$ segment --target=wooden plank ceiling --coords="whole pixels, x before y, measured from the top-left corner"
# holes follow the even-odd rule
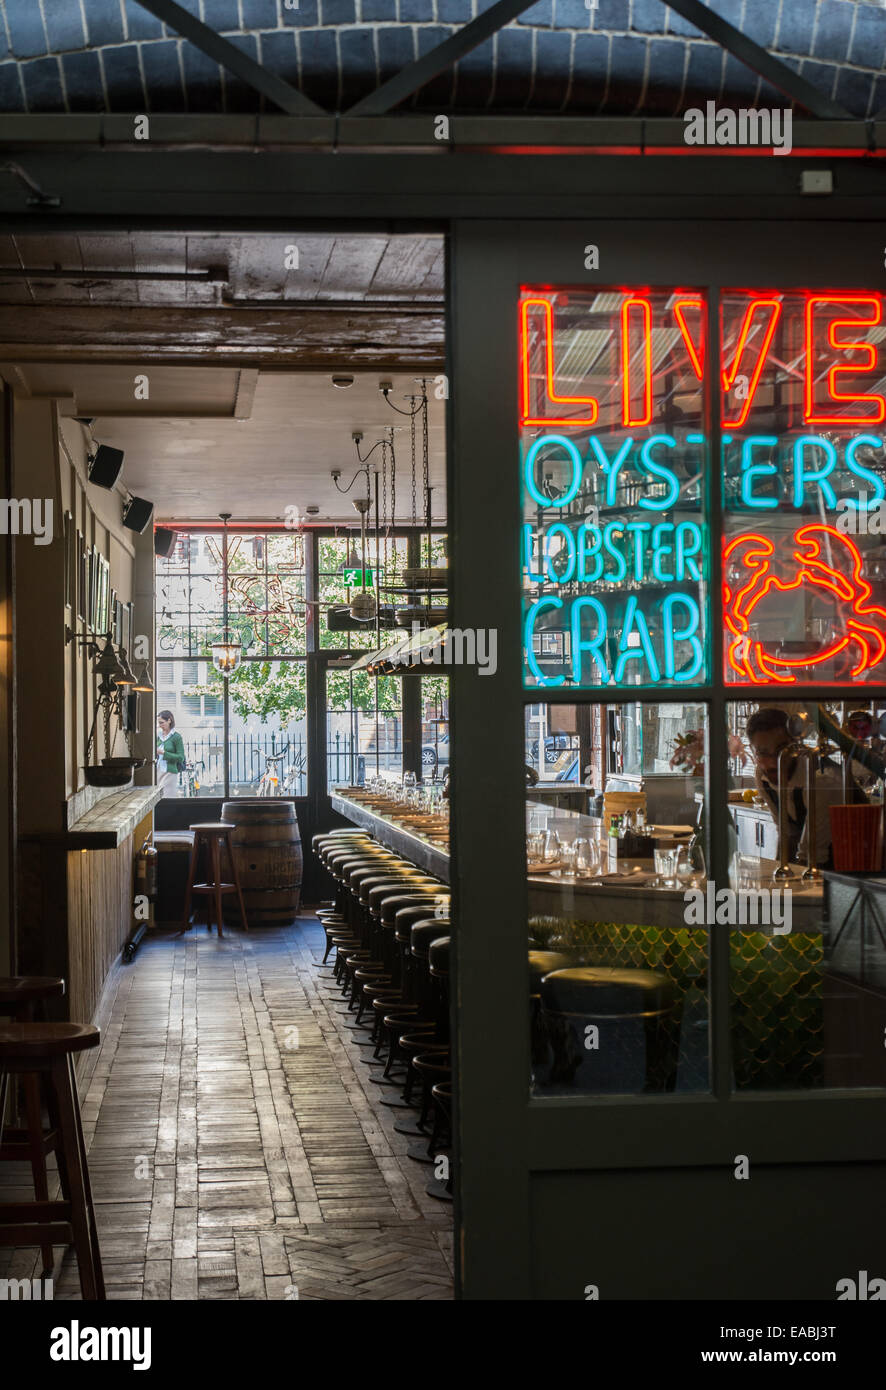
[[[297,233],[261,235],[123,233],[103,236],[0,236],[0,357],[19,362],[72,360],[180,362],[222,358],[232,365],[274,365],[302,368],[441,369],[443,361],[444,243],[441,235],[372,234],[341,236]],[[156,273],[184,278],[151,279]]]

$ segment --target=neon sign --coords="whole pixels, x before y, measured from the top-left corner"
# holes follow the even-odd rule
[[[519,388],[523,489],[524,673],[532,687],[678,687],[710,681],[707,469],[710,428],[704,398],[709,313],[706,295],[690,288],[555,289],[525,289],[519,307]],[[742,290],[721,293],[719,399],[723,513],[723,586],[716,619],[723,623],[725,679],[733,685],[886,681],[886,555],[876,556],[880,527],[867,524],[886,505],[886,397],[877,388],[882,377],[883,297],[875,293]]]
[[[847,649],[855,648],[855,661],[848,671],[850,679],[859,679],[879,664],[886,654],[886,609],[871,603],[872,588],[863,575],[863,558],[854,542],[835,528],[821,523],[800,527],[791,538],[790,566],[777,575],[771,568],[776,546],[768,537],[753,533],[739,534],[724,546],[724,559],[745,571],[748,577],[735,588],[726,580],[723,595],[725,623],[733,638],[728,647],[727,660],[734,671],[754,684],[795,684],[798,669],[805,671],[832,660]],[[798,657],[770,653],[761,641],[750,636],[754,609],[774,590],[784,593],[807,586],[817,586],[835,596],[843,607],[844,631],[818,650]]]
[[[802,342],[795,344],[806,365],[802,421],[809,425],[865,426],[886,421],[886,395],[841,387],[845,376],[878,378],[878,352],[876,344],[864,338],[844,338],[843,330],[873,329],[883,325],[882,296],[843,294],[806,296]],[[626,427],[648,425],[652,418],[653,379],[656,373],[654,333],[672,327],[680,334],[691,370],[700,382],[703,375],[705,306],[701,297],[673,296],[663,315],[652,294],[616,293],[621,302],[617,332],[621,410],[618,423]],[[529,295],[520,303],[520,338],[521,426],[572,427],[597,424],[601,403],[598,396],[585,393],[565,394],[557,385],[555,305],[551,297]],[[784,294],[744,295],[737,337],[721,321],[722,397],[721,425],[725,428],[742,428],[759,402],[760,382],[774,365],[776,332],[784,321]],[[816,367],[823,352],[840,355],[821,378]],[[846,412],[846,405],[862,405],[861,413]],[[686,319],[689,310],[696,322],[693,330]],[[535,365],[540,356],[544,370]]]

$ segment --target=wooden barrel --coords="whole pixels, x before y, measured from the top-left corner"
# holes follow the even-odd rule
[[[303,858],[299,829],[293,804],[280,798],[229,800],[223,803],[222,820],[236,827],[232,842],[250,927],[287,925],[293,922],[298,911],[301,887]],[[233,896],[225,903],[236,917],[236,901]]]

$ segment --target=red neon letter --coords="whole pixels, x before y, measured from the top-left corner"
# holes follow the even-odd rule
[[[812,523],[798,528],[792,539],[792,549],[781,541],[777,574],[771,568],[776,549],[771,539],[752,532],[736,536],[724,546],[724,559],[749,576],[743,583],[740,579],[734,589],[728,580],[723,584],[724,619],[731,636],[726,654],[729,667],[753,684],[796,683],[798,667],[804,671],[830,661],[853,642],[858,654],[850,676],[861,679],[881,662],[886,654],[886,610],[871,603],[873,589],[863,574],[863,558],[854,542],[831,525]],[[755,607],[774,589],[784,594],[808,587],[823,589],[834,604],[835,616],[842,616],[844,632],[816,653],[795,657],[779,656],[769,651],[760,640],[750,638],[750,620]]]
[[[703,301],[695,299],[682,299],[674,303],[674,313],[692,364],[693,369],[700,382],[703,378],[704,350],[704,334],[705,322]],[[697,311],[699,315],[697,341],[693,339],[688,327],[685,315],[687,310]]]
[[[554,336],[553,307],[550,301],[542,298],[529,298],[522,300],[520,308],[521,419],[521,425],[566,426],[589,425],[596,423],[598,412],[598,403],[593,397],[580,397],[557,395],[554,383],[554,361],[553,340]],[[532,413],[530,363],[529,320],[529,310],[541,310],[544,316],[541,347],[544,355],[546,391],[547,400],[557,405],[588,406],[587,414],[568,417],[553,415],[538,416]]]
[[[886,417],[886,398],[881,394],[843,393],[837,390],[837,375],[859,373],[875,369],[877,364],[877,347],[865,341],[840,342],[837,337],[838,330],[845,327],[874,327],[882,322],[882,303],[878,296],[842,295],[838,297],[826,296],[810,296],[806,306],[806,381],[804,421],[809,424],[863,425],[881,423]],[[816,366],[814,337],[816,308],[822,305],[865,306],[871,311],[871,317],[855,316],[830,319],[827,331],[827,344],[829,348],[863,353],[867,361],[830,366],[826,374],[827,392],[831,403],[852,402],[868,402],[874,407],[874,413],[858,414],[838,414],[816,413],[815,402]]]
[[[751,301],[746,309],[735,353],[730,367],[723,371],[723,392],[729,392],[737,379],[755,315],[760,308],[766,312],[766,324],[754,367],[749,380],[746,394],[737,418],[727,418],[724,410],[723,426],[738,427],[744,425],[751,407],[781,310],[781,301],[775,298],[758,298]]]
[[[648,300],[629,298],[622,304],[622,366],[623,424],[627,426],[641,426],[650,423],[652,416],[652,353],[651,330],[651,306]],[[640,325],[642,333],[642,395],[638,415],[632,413],[631,353],[630,340],[632,311],[640,310]]]

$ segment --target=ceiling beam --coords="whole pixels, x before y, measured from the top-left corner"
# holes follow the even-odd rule
[[[289,115],[326,115],[323,109],[284,80],[255,61],[235,45],[215,32],[173,0],[136,0],[141,6],[224,68],[238,77]]]
[[[498,0],[491,7],[458,30],[452,36],[406,67],[350,108],[346,114],[350,116],[382,116],[421,87],[444,71],[516,17],[531,7],[535,0]]]
[[[817,117],[827,119],[852,119],[851,113],[828,97],[789,67],[698,0],[664,0],[665,4],[695,26],[731,54],[791,99],[797,102]]]
[[[396,370],[444,370],[444,305],[386,305],[373,311],[359,305],[311,303],[288,315],[283,301],[269,302],[262,308],[47,304],[30,304],[24,314],[20,305],[0,306],[0,360],[19,364],[87,361],[200,365],[353,371],[366,368]]]

